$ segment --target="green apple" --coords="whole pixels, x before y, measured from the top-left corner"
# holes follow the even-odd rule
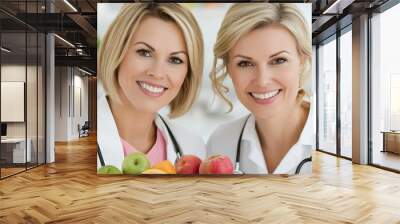
[[[100,174],[122,174],[122,172],[116,167],[112,165],[108,165],[104,166],[101,166],[103,167],[99,168],[97,173]]]
[[[149,160],[146,155],[140,152],[134,152],[125,157],[123,161],[122,168],[124,174],[140,174],[151,167],[151,164]]]

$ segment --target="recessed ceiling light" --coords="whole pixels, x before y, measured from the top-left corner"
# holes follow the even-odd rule
[[[78,71],[79,70],[84,73],[90,76],[93,75],[93,74],[89,72],[78,67]]]
[[[64,0],[64,1],[73,11],[78,12],[78,10],[69,2],[67,1],[69,0]]]
[[[342,14],[344,9],[353,3],[356,0],[335,0],[327,9],[326,8],[322,14]]]
[[[75,45],[74,45],[65,39],[60,36],[56,34],[54,34],[56,37],[68,45],[74,48],[75,48]]]
[[[3,51],[7,53],[10,53],[12,51],[4,47],[1,47],[1,51]]]

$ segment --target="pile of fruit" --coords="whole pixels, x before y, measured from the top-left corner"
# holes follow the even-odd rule
[[[165,160],[158,163],[153,166],[151,166],[150,162],[146,155],[140,152],[134,152],[125,157],[122,164],[122,171],[116,167],[111,165],[107,165],[99,168],[98,173],[101,174],[136,174],[134,175],[143,174],[233,174],[233,166],[231,160],[226,156],[218,155],[212,156],[207,159],[203,161],[195,155],[183,155],[176,161],[174,165],[169,161]]]

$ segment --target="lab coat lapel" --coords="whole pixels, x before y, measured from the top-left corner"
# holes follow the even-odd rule
[[[314,146],[314,140],[315,138],[313,136],[313,123],[314,109],[314,105],[310,103],[310,107],[308,117],[304,128],[299,139],[299,143],[300,141],[303,145],[307,145]]]
[[[302,146],[304,146],[299,142],[292,146],[292,147],[285,156],[279,164],[277,168],[275,169],[274,174],[295,174],[295,171],[297,167],[303,159],[304,157],[304,151]]]
[[[264,158],[258,136],[255,126],[255,119],[253,115],[251,115],[246,124],[244,130],[242,137],[241,146],[241,157],[240,159],[241,163],[242,171],[249,174],[254,173],[267,173],[267,170]]]
[[[294,145],[291,148],[282,160],[276,169],[275,168],[274,174],[283,174],[281,173],[290,174],[295,174],[296,168],[301,162],[303,160],[311,156],[312,152],[311,152],[313,145],[313,128],[312,130],[313,120],[312,118],[313,114],[313,105],[310,104],[309,112],[306,123],[303,129],[299,138],[298,142]]]
[[[166,147],[167,153],[167,160],[168,160],[173,163],[175,163],[177,156],[175,150],[175,148],[173,144],[167,129],[164,123],[159,116],[158,114],[155,119],[155,122],[157,127],[161,132],[164,138],[167,148]],[[173,133],[173,131],[170,124],[169,126],[167,119],[164,118],[165,121],[171,130]]]
[[[121,169],[124,157],[122,144],[120,138],[111,110],[107,101],[106,95],[100,84],[99,87],[99,91],[104,93],[98,96],[98,138],[97,140],[106,166],[107,165],[113,165],[116,167]]]

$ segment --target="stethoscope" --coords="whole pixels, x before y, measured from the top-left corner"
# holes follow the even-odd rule
[[[183,154],[181,148],[171,130],[167,124],[162,116],[158,114],[159,117],[164,124],[167,130],[168,134],[169,135],[173,145],[174,145],[174,148],[176,155],[177,158],[175,159],[178,160]],[[101,165],[101,166],[105,166],[104,158],[103,158],[99,145],[97,145],[97,151]]]
[[[234,169],[234,174],[245,174],[240,168],[240,156],[241,148],[242,136],[246,125],[249,118],[250,118],[251,114],[246,118],[246,119],[242,128],[241,131],[237,144],[236,151],[236,157]],[[304,159],[298,164],[297,168],[296,166],[295,174],[299,174],[301,170],[301,169],[307,162],[311,162],[313,158],[309,157]]]

